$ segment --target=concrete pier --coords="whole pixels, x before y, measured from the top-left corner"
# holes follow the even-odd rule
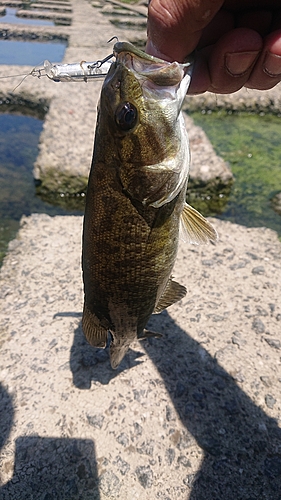
[[[10,244],[0,274],[0,500],[250,500],[280,500],[281,482],[281,244],[275,232],[265,228],[249,228],[213,219],[220,238],[217,244],[198,247],[181,242],[174,276],[188,291],[186,297],[163,313],[152,317],[148,328],[163,334],[162,338],[134,343],[116,372],[110,368],[108,351],[91,348],[84,338],[81,327],[83,300],[81,269],[82,217],[56,217],[35,214],[22,219],[18,236]],[[20,79],[0,80],[0,100],[42,107],[47,111],[35,173],[47,190],[79,189],[86,180],[91,160],[97,101],[101,83],[75,84],[56,84],[46,78],[36,79],[28,77],[16,91],[11,92]],[[110,49],[105,41],[113,35],[124,37],[99,11],[84,0],[72,0],[72,25],[68,27],[38,27],[39,36],[63,34],[69,41],[64,62],[101,59]],[[208,175],[218,165],[222,175],[230,175],[221,159],[217,158],[206,136],[187,118],[193,150],[194,175]],[[231,96],[217,96],[217,103],[225,107],[280,110],[280,87],[268,92],[241,91]],[[212,106],[215,98],[209,95],[187,99],[187,106]],[[1,75],[30,72],[32,67],[0,67]],[[0,33],[17,29],[0,24]],[[27,36],[35,27],[20,28]]]
[[[187,286],[188,292],[184,299],[150,321],[149,328],[163,334],[163,338],[135,343],[116,372],[111,369],[107,350],[92,349],[85,340],[81,328],[82,299],[81,258],[81,239],[82,221],[80,217],[50,217],[43,214],[23,219],[17,239],[12,242],[0,274],[1,326],[0,378],[1,382],[0,428],[1,432],[1,499],[66,499],[116,499],[227,500],[253,498],[280,500],[281,389],[280,342],[281,308],[281,243],[270,229],[249,229],[226,222],[213,220],[221,239],[216,246],[197,247],[181,244],[175,274],[178,281]]]

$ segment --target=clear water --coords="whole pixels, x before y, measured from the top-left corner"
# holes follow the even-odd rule
[[[20,115],[4,114],[0,114],[0,184],[1,188],[0,203],[0,265],[7,248],[8,242],[14,237],[19,226],[19,220],[23,214],[28,215],[32,213],[46,213],[50,215],[80,214],[83,212],[76,210],[70,210],[52,205],[43,201],[36,195],[33,177],[33,165],[38,154],[38,146],[39,138],[43,125],[43,121],[35,118]]]
[[[229,163],[235,178],[228,201],[219,217],[249,227],[265,226],[276,230],[281,236],[281,217],[272,208],[270,200],[276,193],[281,191],[281,117],[267,114],[261,115],[241,113],[237,114],[229,114],[224,111],[201,114],[200,112],[190,113],[195,123],[203,128],[217,153]]]
[[[25,65],[36,66],[42,64],[43,61],[47,59],[53,62],[58,62],[62,61],[67,43],[68,42],[48,42],[24,41],[4,40],[0,40],[0,64],[11,65]]]
[[[6,7],[6,13],[4,16],[0,16],[0,22],[3,23],[19,24],[34,25],[38,25],[36,26],[43,25],[54,26],[55,23],[52,21],[48,21],[40,19],[35,19],[21,18],[16,16],[17,9]]]

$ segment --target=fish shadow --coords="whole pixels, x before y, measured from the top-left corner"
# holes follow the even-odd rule
[[[148,327],[165,335],[162,340],[152,338],[144,341],[144,347],[162,377],[178,415],[186,428],[186,434],[180,437],[176,446],[188,459],[189,451],[195,439],[205,454],[200,470],[195,474],[187,474],[186,483],[191,490],[189,500],[281,500],[281,431],[275,420],[271,418],[261,409],[242,391],[234,380],[203,347],[178,326],[165,310],[159,315],[151,317]],[[167,408],[167,420],[172,417]]]

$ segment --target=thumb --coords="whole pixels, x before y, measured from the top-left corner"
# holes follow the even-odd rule
[[[147,31],[148,37],[146,51],[150,54],[166,60],[183,62],[186,56],[190,54],[198,44],[203,28],[208,25],[223,4],[223,0],[151,0],[148,9],[148,18]]]

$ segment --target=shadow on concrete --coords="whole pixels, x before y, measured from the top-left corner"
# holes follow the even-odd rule
[[[164,335],[162,339],[150,339],[143,342],[143,346],[154,363],[167,388],[174,406],[186,429],[185,434],[180,436],[176,446],[188,460],[189,450],[195,440],[204,452],[204,457],[201,469],[195,474],[187,474],[190,491],[189,500],[281,500],[281,431],[276,422],[257,406],[253,402],[239,387],[236,382],[203,347],[178,326],[165,310],[161,315],[152,316],[148,324],[148,328]],[[70,358],[70,362],[74,383],[79,389],[89,389],[93,380],[106,384],[123,370],[140,363],[142,354],[130,350],[117,370],[113,371],[110,366],[108,350],[92,348],[85,340],[80,323],[76,329]]]
[[[4,484],[1,480],[0,495],[0,500],[68,500],[83,499],[100,500],[98,485],[95,447],[92,440],[82,439],[42,437],[35,435],[18,438],[15,443],[15,458],[8,460],[4,457],[2,473],[14,472],[11,480]],[[9,438],[10,431],[13,425],[14,409],[12,399],[1,385],[0,388],[0,425],[1,449]]]
[[[168,390],[174,406],[187,430],[185,435],[180,438],[177,446],[188,458],[189,448],[195,439],[204,452],[204,458],[200,471],[194,476],[190,474],[188,485],[191,490],[189,500],[281,500],[281,430],[274,419],[267,416],[238,386],[234,380],[203,347],[178,326],[165,310],[161,315],[153,316],[149,322],[148,328],[165,334],[163,340],[151,339],[144,342],[145,349],[157,368]]]

